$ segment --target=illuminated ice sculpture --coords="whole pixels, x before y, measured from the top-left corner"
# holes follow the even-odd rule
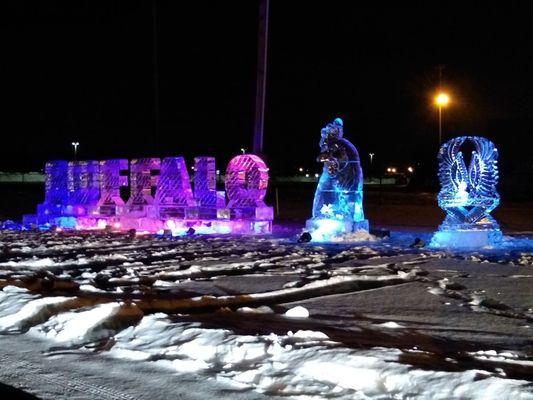
[[[54,161],[50,161],[45,164],[45,195],[44,202],[38,205],[36,222],[39,224],[43,224],[49,221],[49,219],[62,216],[63,212],[63,207],[68,204],[68,161],[56,160]]]
[[[120,187],[128,187],[128,178],[127,174],[128,170],[128,159],[112,159],[100,161],[100,197],[98,203],[98,214],[106,216],[114,216],[120,213],[125,204],[120,195]]]
[[[130,162],[129,199],[124,203],[120,189],[128,184],[127,170],[128,162],[122,159],[99,161],[51,161],[46,164],[46,184],[45,201],[38,206],[37,216],[24,216],[25,224],[46,224],[71,229],[103,229],[126,230],[133,229],[152,233],[169,231],[174,235],[190,233],[268,233],[272,232],[273,209],[264,203],[269,176],[265,163],[257,155],[241,154],[231,160],[226,171],[226,191],[216,191],[217,172],[215,168],[215,159],[211,157],[195,157],[194,192],[191,184],[184,157],[150,158],[135,159]],[[226,205],[226,193],[229,201]]]
[[[312,218],[307,221],[306,228],[311,234],[314,241],[328,241],[333,237],[337,237],[360,230],[369,230],[368,220],[364,218],[362,203],[363,199],[363,175],[358,152],[354,145],[343,137],[343,121],[337,117],[333,122],[328,124],[321,130],[320,151],[317,161],[324,163],[323,171],[320,177],[315,194],[313,205]]]
[[[438,195],[438,204],[446,213],[446,218],[432,238],[430,246],[444,248],[476,248],[495,245],[501,241],[502,235],[498,224],[490,214],[499,204],[500,198],[496,188],[498,177],[498,152],[492,141],[485,138],[476,136],[461,136],[453,139],[443,144],[439,151],[438,157],[439,163],[439,177],[441,189]],[[466,146],[472,146],[471,154],[463,154]]]

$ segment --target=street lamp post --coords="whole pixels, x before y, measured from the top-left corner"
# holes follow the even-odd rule
[[[74,148],[74,158],[76,161],[77,157],[77,150],[80,143],[78,142],[73,142],[71,143]]]
[[[435,98],[435,104],[436,104],[438,108],[439,130],[439,147],[442,142],[442,109],[447,106],[450,100],[450,98],[446,93],[442,92],[440,92]]]

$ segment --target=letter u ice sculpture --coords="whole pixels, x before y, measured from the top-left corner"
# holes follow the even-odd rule
[[[502,235],[497,222],[489,213],[499,205],[500,197],[496,188],[498,177],[498,152],[492,141],[485,138],[474,136],[461,136],[453,139],[443,144],[438,154],[439,166],[439,178],[441,189],[438,195],[438,204],[446,213],[446,218],[433,237],[431,245],[435,247],[468,248],[481,247],[493,245],[501,241]],[[464,153],[460,150],[469,141],[474,147],[467,166]]]

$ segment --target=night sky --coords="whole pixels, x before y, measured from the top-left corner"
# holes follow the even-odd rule
[[[55,1],[27,2],[12,0],[3,4],[1,73],[2,109],[2,136],[0,170],[37,170],[48,159],[72,159],[72,140],[80,141],[80,158],[91,159],[126,157],[184,155],[190,163],[195,155],[216,155],[219,168],[224,169],[229,158],[252,144],[256,58],[258,1],[156,1],[157,73],[159,80],[159,135],[156,134],[154,91],[154,1]],[[369,152],[375,153],[378,165],[419,165],[421,170],[435,159],[437,148],[437,113],[431,99],[439,84],[437,65],[444,65],[442,83],[452,96],[452,105],[444,112],[444,138],[465,134],[489,136],[500,148],[502,169],[512,172],[533,170],[533,107],[532,6],[527,2],[499,2],[499,6],[483,2],[399,2],[394,6],[379,2],[303,1],[271,0],[265,150],[267,161],[274,173],[292,172],[301,165],[320,171],[315,161],[321,126],[338,116],[344,119],[346,137],[354,142],[367,165]]]

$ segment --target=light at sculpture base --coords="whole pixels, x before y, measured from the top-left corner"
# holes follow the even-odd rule
[[[312,235],[312,241],[319,242],[329,242],[336,238],[361,230],[368,231],[369,227],[368,221],[364,217],[362,202],[363,195],[362,190],[363,179],[359,156],[355,146],[343,137],[343,121],[338,118],[321,130],[320,153],[317,160],[324,163],[323,171],[318,183],[313,204],[313,217],[306,222],[306,230]]]
[[[248,220],[227,220],[215,219],[211,220],[199,219],[190,220],[184,219],[171,219],[163,220],[144,217],[121,216],[117,217],[100,217],[96,218],[86,217],[79,217],[73,220],[68,220],[64,217],[57,218],[51,221],[51,224],[66,229],[89,230],[98,230],[109,229],[113,231],[128,231],[133,229],[137,231],[151,233],[161,233],[167,230],[171,232],[172,236],[182,236],[186,235],[189,229],[193,228],[196,234],[268,234],[272,232],[272,221]]]
[[[435,233],[432,238],[429,246],[435,248],[446,248],[462,250],[467,250],[491,247],[497,246],[501,244],[503,237],[502,232],[498,229],[476,230],[472,229],[466,230],[457,229],[459,230],[442,230]]]
[[[497,150],[492,142],[482,137],[470,136],[463,136],[452,139],[443,144],[439,151],[439,177],[441,188],[438,197],[439,206],[447,213],[446,218],[434,235],[430,243],[430,247],[439,248],[462,249],[471,249],[496,246],[501,243],[503,236],[496,221],[489,213],[499,204],[500,198],[496,190],[496,186],[498,178],[498,169],[497,164],[498,154]],[[469,143],[473,148],[467,168],[462,148]]]
[[[368,220],[355,221],[328,219],[323,219],[313,218],[306,221],[306,230],[311,233],[312,241],[317,242],[328,242],[335,241],[335,238],[339,238],[346,234],[361,231],[369,231],[369,225]]]

